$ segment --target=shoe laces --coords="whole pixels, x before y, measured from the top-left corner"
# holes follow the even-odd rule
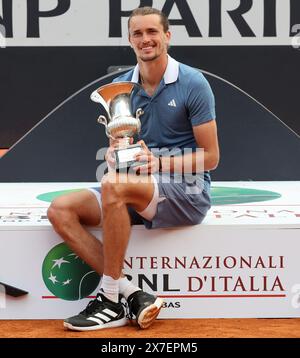
[[[80,312],[80,314],[86,315],[86,316],[91,314],[95,312],[99,307],[104,306],[104,301],[103,303],[101,295],[102,294],[98,293],[95,299],[91,300],[83,311]]]

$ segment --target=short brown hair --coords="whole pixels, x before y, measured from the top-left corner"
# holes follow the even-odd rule
[[[161,11],[157,9],[150,7],[146,6],[144,7],[140,7],[135,9],[131,14],[128,20],[128,31],[130,27],[130,22],[132,17],[137,16],[143,16],[155,14],[160,16],[161,23],[163,27],[165,34],[168,30],[169,32],[169,21],[166,15]]]

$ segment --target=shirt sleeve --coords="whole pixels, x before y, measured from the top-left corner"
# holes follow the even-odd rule
[[[192,125],[195,126],[202,124],[211,120],[215,119],[216,115],[215,110],[215,102],[214,95],[210,86],[208,82],[201,72],[199,72],[192,76],[188,86],[187,101],[187,107],[189,115],[189,119]]]

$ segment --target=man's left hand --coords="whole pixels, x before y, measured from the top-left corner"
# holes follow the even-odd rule
[[[142,150],[138,153],[135,156],[135,160],[140,162],[144,162],[145,164],[140,165],[133,168],[136,173],[145,174],[149,174],[154,173],[159,171],[159,159],[153,155],[153,154],[146,145],[144,141],[142,140],[136,143],[140,144],[142,146]]]

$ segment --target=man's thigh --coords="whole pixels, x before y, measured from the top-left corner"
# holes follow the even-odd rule
[[[98,204],[97,199],[88,189],[84,189],[77,192],[73,192],[59,197],[56,200],[55,205],[57,209],[70,210],[75,213],[78,217],[81,223],[85,225],[89,225],[93,226],[98,225],[101,221],[101,209]]]
[[[154,178],[150,175],[138,175],[118,173],[109,173],[102,178],[101,184],[103,190],[107,182],[108,182],[116,187],[116,191],[120,197],[120,199],[123,199],[124,203],[132,207],[135,211],[141,212],[147,208],[153,197],[155,187],[154,186]]]

